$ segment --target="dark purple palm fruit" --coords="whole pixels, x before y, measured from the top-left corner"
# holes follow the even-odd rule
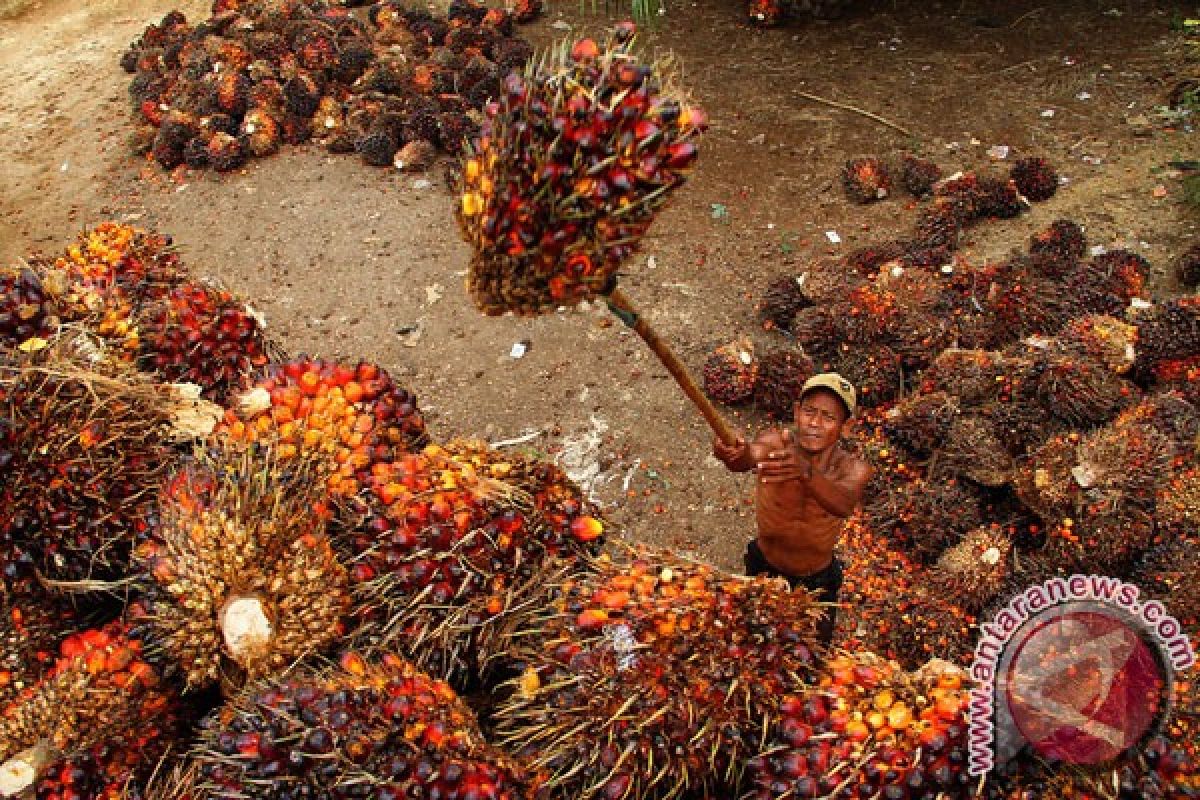
[[[848,161],[843,168],[841,177],[844,190],[848,198],[859,204],[867,204],[887,197],[891,190],[892,184],[890,175],[886,166],[880,159],[873,157],[865,157]]]
[[[801,350],[786,348],[767,353],[760,359],[757,379],[752,397],[757,406],[775,419],[788,420],[792,416],[794,404],[798,400],[804,384],[814,373],[814,361]]]
[[[707,357],[702,369],[702,374],[705,392],[710,398],[727,405],[736,405],[748,401],[753,394],[758,374],[758,364],[754,356],[753,344],[749,340],[743,339],[720,346]]]
[[[219,172],[228,172],[240,167],[245,163],[246,157],[245,149],[239,139],[227,133],[219,132],[214,134],[208,143],[208,163]]]
[[[810,301],[803,291],[803,283],[798,280],[798,276],[790,275],[775,279],[768,285],[757,308],[766,326],[782,330],[789,330],[793,319],[798,311],[810,305]]]
[[[1015,218],[1025,209],[1015,185],[1012,181],[989,177],[983,177],[978,180],[975,192],[976,213],[980,216],[1008,219]]]
[[[919,198],[929,195],[932,191],[933,187],[942,176],[942,171],[938,165],[931,160],[923,159],[911,154],[902,155],[901,164],[901,184],[912,195]]]
[[[917,458],[927,458],[942,446],[960,412],[956,399],[940,391],[927,394],[911,395],[886,412],[883,424],[884,431],[890,440],[903,446]]]
[[[1056,278],[1060,278],[1068,274],[1076,268],[1086,249],[1086,240],[1082,228],[1075,222],[1065,219],[1059,219],[1033,236],[1030,241],[1029,250],[1032,266],[1042,274]]]
[[[1039,157],[1026,157],[1015,162],[1010,173],[1010,177],[1019,192],[1030,201],[1039,202],[1047,200],[1053,196],[1058,188],[1059,176],[1046,159]]]
[[[1176,276],[1179,283],[1183,286],[1190,288],[1196,288],[1200,283],[1200,242],[1196,242],[1181,255],[1176,266]]]
[[[832,369],[847,378],[857,389],[859,405],[864,408],[874,408],[896,400],[903,383],[903,371],[900,356],[888,345],[881,343],[869,343],[861,345],[844,345],[833,358]]]

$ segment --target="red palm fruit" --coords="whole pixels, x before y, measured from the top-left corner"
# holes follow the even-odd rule
[[[142,590],[129,616],[144,627],[147,645],[170,672],[178,671],[187,689],[203,689],[232,674],[253,680],[283,670],[306,655],[326,649],[344,633],[343,618],[349,609],[348,574],[335,555],[325,529],[328,512],[320,464],[277,460],[272,450],[252,448],[239,452],[231,448],[208,453],[171,478],[170,491],[164,492],[153,525],[134,553]]]
[[[7,347],[15,347],[32,338],[48,338],[61,322],[52,297],[46,290],[42,279],[32,268],[0,268],[0,341]]]
[[[758,365],[754,358],[753,345],[749,340],[741,340],[720,346],[706,359],[702,372],[705,392],[716,401],[731,405],[736,405],[747,401],[752,396],[757,379]]]
[[[87,760],[97,746],[107,749],[107,767],[118,771],[116,784],[145,780],[172,737],[176,722],[175,700],[154,669],[143,658],[140,642],[127,636],[122,625],[114,624],[70,636],[63,641],[54,664],[42,679],[24,689],[6,710],[0,722],[0,793],[11,797],[47,779],[52,785],[62,780],[62,770],[73,759]]]
[[[1019,192],[1031,201],[1040,202],[1047,200],[1054,195],[1057,190],[1059,181],[1057,174],[1048,161],[1039,157],[1026,157],[1014,163],[1010,173],[1010,177]]]
[[[751,24],[761,27],[774,27],[783,21],[785,14],[784,4],[778,0],[752,0],[747,7],[747,17]]]
[[[880,159],[873,157],[865,157],[849,161],[844,165],[841,176],[842,184],[848,198],[857,203],[864,204],[886,198],[891,191],[892,183],[888,168]]]
[[[906,247],[905,243],[897,240],[892,240],[877,244],[870,245],[859,249],[846,256],[845,261],[846,265],[863,276],[869,278],[876,274],[879,270],[890,262],[900,259],[905,255]]]
[[[261,318],[251,309],[228,292],[204,284],[190,283],[175,288],[161,301],[146,309],[141,315],[139,360],[143,369],[155,372],[168,381],[196,383],[217,402],[226,403],[231,391],[241,384],[250,372],[266,364],[271,346],[266,339]]]
[[[909,193],[918,198],[924,197],[932,192],[933,187],[942,176],[942,172],[935,162],[917,157],[911,154],[904,154],[901,163],[900,183]]]
[[[375,464],[390,463],[406,453],[417,451],[428,441],[424,423],[413,394],[394,383],[386,371],[366,361],[355,365],[299,357],[286,363],[268,365],[254,387],[237,397],[237,408],[228,411],[217,433],[237,441],[280,440],[279,458],[288,458],[298,454],[318,455],[331,461],[333,473],[326,482],[332,496],[349,499],[373,482],[372,469]]]
[[[170,461],[169,436],[173,409],[168,392],[125,370],[66,355],[57,342],[35,355],[36,365],[0,359],[0,457],[5,477],[0,496],[5,512],[0,518],[0,574],[6,592],[22,594],[36,587],[36,574],[65,581],[109,580],[126,574],[131,540],[144,528],[146,514],[153,501],[153,493]]]
[[[255,797],[285,799],[299,792],[315,797],[334,797],[366,790],[375,798],[470,796],[479,800],[519,800],[533,796],[533,784],[520,764],[487,743],[472,712],[448,685],[421,673],[412,665],[390,654],[372,662],[355,653],[346,653],[338,666],[318,672],[304,667],[276,680],[260,682],[210,716],[201,735],[202,747],[196,758],[200,780],[220,797],[253,792]]]
[[[502,634],[507,620],[539,587],[545,571],[558,569],[597,549],[605,526],[580,491],[557,467],[515,454],[502,453],[477,442],[455,441],[443,447],[430,445],[421,452],[372,468],[367,516],[341,544],[351,557],[351,577],[382,611],[385,638],[397,641],[418,665],[448,679],[487,676],[494,660],[508,645]]]
[[[640,550],[597,561],[595,571],[555,581],[545,589],[556,600],[519,624],[515,654],[526,670],[511,682],[512,694],[496,711],[497,732],[524,757],[547,770],[547,778],[569,796],[605,797],[622,789],[632,796],[656,795],[669,798],[692,792],[708,796],[728,796],[746,760],[778,716],[780,701],[811,673],[815,607],[805,592],[793,593],[782,582],[766,578],[737,578],[654,551]]]

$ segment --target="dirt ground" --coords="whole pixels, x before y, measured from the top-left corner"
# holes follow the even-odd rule
[[[440,166],[419,177],[376,169],[312,146],[291,149],[226,176],[184,171],[171,175],[130,155],[125,140],[131,126],[119,54],[144,26],[175,6],[199,20],[209,4],[198,0],[35,0],[17,17],[0,21],[0,259],[12,260],[32,248],[56,251],[83,226],[111,217],[170,233],[192,269],[246,295],[290,352],[377,361],[417,392],[435,437],[469,435],[496,442],[524,438],[519,446],[560,459],[588,484],[626,538],[669,544],[732,569],[753,526],[750,479],[727,474],[711,456],[708,430],[648,351],[601,307],[531,320],[482,318],[462,289],[468,256],[451,216],[452,201]],[[1156,291],[1173,291],[1167,272],[1177,255],[1196,239],[1200,217],[1182,206],[1179,176],[1167,163],[1200,154],[1195,133],[1154,113],[1186,68],[1172,20],[1197,11],[1194,5],[1103,0],[863,4],[837,23],[798,21],[770,32],[750,29],[735,0],[667,0],[668,13],[641,44],[678,55],[695,98],[714,121],[693,180],[655,227],[653,243],[631,263],[621,285],[696,371],[711,347],[740,334],[754,335],[763,349],[784,344],[781,334],[762,331],[753,305],[773,277],[799,271],[804,261],[906,233],[916,212],[901,195],[866,208],[849,205],[835,178],[847,157],[915,150],[937,160],[945,169],[1007,169],[987,151],[1007,144],[1010,156],[1044,154],[1069,181],[1054,198],[1019,219],[977,227],[961,255],[972,262],[1001,256],[1054,218],[1067,216],[1085,225],[1090,243],[1135,248],[1156,266]],[[565,0],[523,33],[540,46],[568,33],[597,33],[616,19]],[[802,92],[870,111],[908,132],[804,96]],[[761,415],[748,411],[733,419],[749,430],[765,424]],[[523,358],[510,356],[516,342],[528,343]]]

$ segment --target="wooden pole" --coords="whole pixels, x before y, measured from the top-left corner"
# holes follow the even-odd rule
[[[690,373],[666,343],[658,335],[645,319],[639,315],[620,288],[614,288],[607,296],[610,310],[642,338],[663,364],[687,396],[698,409],[719,439],[727,445],[736,444],[737,436],[695,382]]]

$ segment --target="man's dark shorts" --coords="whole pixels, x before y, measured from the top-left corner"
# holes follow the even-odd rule
[[[768,563],[756,541],[750,541],[744,555],[745,571],[748,576],[764,575],[774,577],[783,577],[793,589],[802,587],[813,593],[816,601],[821,603],[836,604],[843,581],[842,564],[835,556],[829,566],[819,572],[804,576],[789,575],[778,570]],[[824,615],[817,625],[818,641],[823,645],[828,646],[832,640],[836,624],[837,609],[836,605],[823,606]]]

